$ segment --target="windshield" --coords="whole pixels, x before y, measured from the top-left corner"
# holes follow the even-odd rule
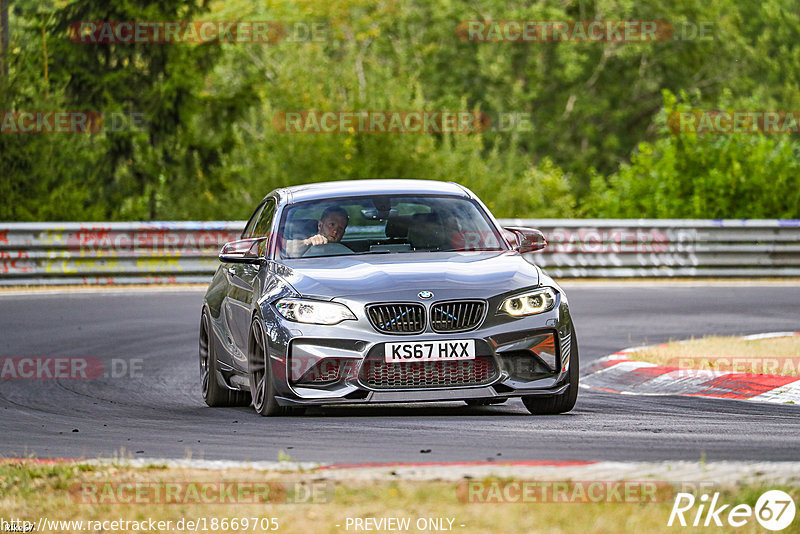
[[[379,254],[452,251],[507,250],[508,245],[477,203],[468,198],[449,196],[429,196],[394,195],[378,196],[342,197],[303,202],[288,206],[284,211],[279,230],[278,259],[361,254]]]

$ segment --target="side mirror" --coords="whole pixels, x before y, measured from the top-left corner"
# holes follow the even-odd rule
[[[503,229],[513,233],[516,238],[516,244],[513,249],[521,253],[526,253],[538,251],[544,249],[547,245],[547,241],[544,235],[541,231],[534,229],[522,227],[506,227]]]
[[[219,260],[224,263],[261,264],[264,258],[259,253],[259,244],[267,239],[266,237],[245,239],[227,243],[223,246],[219,254]]]

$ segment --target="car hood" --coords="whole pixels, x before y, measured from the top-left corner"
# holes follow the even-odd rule
[[[501,293],[538,285],[539,273],[536,267],[514,252],[437,252],[429,253],[355,255],[288,260],[278,266],[278,273],[303,296],[330,298],[393,294],[400,298],[411,298],[424,289],[436,293],[437,298],[462,298],[466,297],[485,298]]]

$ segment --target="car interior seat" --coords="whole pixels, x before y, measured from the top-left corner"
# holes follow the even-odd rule
[[[385,229],[385,233],[390,242],[399,242],[406,243],[408,238],[409,227],[411,223],[411,216],[396,216],[388,218]]]
[[[443,225],[440,216],[436,213],[427,213],[413,214],[408,233],[408,241],[414,249],[438,249],[445,245],[446,239]]]

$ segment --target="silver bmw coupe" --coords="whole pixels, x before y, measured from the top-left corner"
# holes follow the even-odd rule
[[[484,204],[469,190],[457,184],[422,180],[361,180],[310,184],[274,190],[258,205],[238,241],[225,244],[219,255],[221,262],[206,293],[201,314],[199,353],[203,398],[209,406],[252,405],[260,415],[299,415],[309,406],[344,404],[463,401],[472,406],[500,403],[518,396],[532,414],[556,414],[572,410],[577,399],[579,374],[578,345],[565,291],[522,254],[543,249],[547,244],[541,231],[518,227],[501,228]]]

